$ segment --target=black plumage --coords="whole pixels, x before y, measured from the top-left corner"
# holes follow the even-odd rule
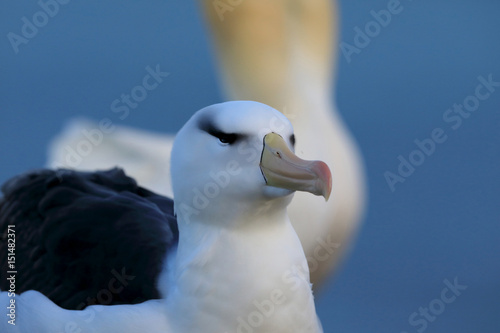
[[[7,226],[13,224],[16,236],[15,260],[16,276],[16,293],[34,289],[44,294],[61,307],[68,309],[80,309],[93,304],[133,304],[160,297],[156,285],[167,251],[178,243],[178,230],[172,200],[142,188],[131,178],[125,175],[121,169],[116,168],[107,171],[89,172],[80,172],[68,170],[37,170],[10,179],[2,187],[3,196],[0,200],[0,289],[8,290],[8,282],[5,275],[7,271]]]

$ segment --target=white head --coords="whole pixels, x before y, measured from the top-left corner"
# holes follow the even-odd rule
[[[317,161],[303,161],[294,155],[293,148],[295,139],[292,126],[286,117],[276,110],[264,104],[248,101],[234,101],[209,106],[197,112],[176,135],[171,158],[171,171],[175,208],[180,221],[189,222],[203,216],[219,217],[221,210],[229,222],[232,217],[262,211],[263,206],[269,209],[283,209],[290,201],[295,190],[301,190],[328,197],[331,189],[331,175],[325,163]]]

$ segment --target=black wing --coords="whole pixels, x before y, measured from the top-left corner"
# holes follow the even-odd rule
[[[16,294],[32,289],[39,291],[65,309],[80,309],[93,304],[132,304],[160,297],[156,284],[166,253],[178,242],[178,230],[171,199],[158,195],[139,186],[119,168],[106,171],[92,172],[80,172],[68,170],[40,170],[18,176],[5,183],[2,188],[4,195],[0,200],[0,261],[1,269],[0,290],[8,290],[9,286],[5,274],[12,269],[8,267],[8,228],[15,230],[15,246]]]

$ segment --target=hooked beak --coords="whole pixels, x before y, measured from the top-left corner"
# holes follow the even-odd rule
[[[324,162],[320,161],[309,161],[303,160],[298,157],[290,150],[282,137],[275,133],[269,133],[264,138],[264,146],[261,157],[260,166],[263,175],[267,185],[297,191],[306,191],[316,195],[322,195],[327,201],[330,195],[332,187],[332,178],[330,170]]]

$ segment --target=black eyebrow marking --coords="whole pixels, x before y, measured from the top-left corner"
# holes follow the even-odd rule
[[[209,116],[205,115],[198,121],[198,128],[203,131],[208,132],[210,128],[214,128],[214,126]]]
[[[200,130],[204,131],[213,136],[217,138],[223,143],[232,144],[243,137],[243,135],[242,134],[234,133],[228,133],[224,132],[216,127],[211,120],[207,118],[204,118],[199,121],[198,126]]]

